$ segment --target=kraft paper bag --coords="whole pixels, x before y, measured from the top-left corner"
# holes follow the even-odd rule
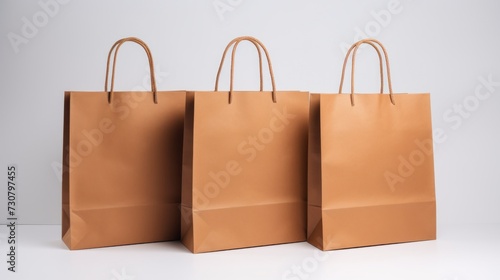
[[[144,42],[136,38],[126,38],[116,42],[109,54],[106,75],[106,89],[102,92],[66,92],[64,106],[64,134],[62,202],[62,239],[70,249],[79,249],[180,239],[180,203],[182,155],[182,143],[185,107],[185,91],[157,91],[155,81],[152,57],[149,49]],[[144,48],[149,59],[152,92],[114,92],[113,87],[116,56],[120,47],[124,42],[135,42]],[[107,90],[109,60],[113,51],[115,51],[110,91]]]
[[[431,122],[430,99],[429,93],[393,94],[388,59],[386,50],[377,40],[367,39],[354,44],[349,51],[344,62],[342,82],[348,57],[352,50],[351,94],[311,94],[309,146],[308,209],[308,242],[323,250],[337,249],[422,240],[431,240],[436,238],[436,211],[433,158],[433,146]],[[390,94],[354,94],[354,66],[357,48],[362,44],[369,44],[376,48],[379,55],[382,81],[382,57],[377,45],[381,47],[386,61],[387,78]],[[384,92],[382,83],[380,93]]]
[[[181,240],[188,249],[195,253],[302,241],[306,241],[307,143],[309,109],[307,92],[293,91],[276,91],[272,68],[267,51],[260,41],[251,37],[240,37],[231,41],[224,52],[216,81],[215,91],[203,91],[187,92],[184,144],[181,219]],[[246,39],[262,49],[267,56],[273,91],[233,91],[234,56],[238,44]],[[233,44],[231,67],[230,91],[218,91],[218,80],[226,52]]]

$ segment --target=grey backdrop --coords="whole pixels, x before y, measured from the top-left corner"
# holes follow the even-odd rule
[[[226,44],[235,36],[252,35],[262,40],[270,51],[279,89],[297,89],[315,92],[336,92],[345,48],[361,37],[374,37],[382,41],[388,49],[392,68],[394,88],[396,92],[430,92],[432,97],[433,127],[441,136],[435,139],[435,164],[438,205],[438,223],[500,223],[500,217],[500,95],[500,2],[495,0],[457,1],[365,0],[361,1],[239,0],[127,1],[52,0],[29,1],[3,0],[0,4],[0,183],[0,220],[6,221],[6,166],[14,162],[19,168],[18,215],[22,224],[60,224],[61,185],[60,168],[62,145],[63,93],[67,90],[103,90],[105,59],[112,43],[123,36],[137,36],[147,42],[152,50],[157,72],[159,89],[212,89],[220,56]],[[145,56],[137,46],[124,46],[119,56],[117,86],[125,90],[147,88],[148,71]],[[245,44],[239,52],[236,73],[236,87],[242,89],[258,89],[255,51]],[[367,48],[359,55],[357,73],[357,89],[366,92],[378,90],[377,57]],[[222,83],[227,89],[228,81],[226,70]]]

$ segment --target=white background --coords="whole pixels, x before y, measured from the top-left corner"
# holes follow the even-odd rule
[[[111,45],[121,37],[136,36],[144,40],[153,52],[159,89],[211,90],[222,51],[228,42],[236,36],[249,35],[259,38],[267,47],[271,55],[278,89],[295,89],[316,92],[337,92],[344,48],[364,36],[374,37],[384,43],[389,52],[394,90],[398,92],[431,92],[433,128],[446,134],[435,146],[435,161],[438,225],[460,224],[471,225],[500,223],[500,95],[500,84],[493,85],[488,92],[480,79],[500,81],[500,2],[495,0],[457,1],[365,0],[361,1],[237,0],[129,1],[50,0],[32,1],[1,0],[0,5],[0,166],[0,182],[6,181],[6,165],[13,163],[19,167],[18,215],[22,224],[60,224],[61,186],[59,166],[62,155],[63,91],[68,90],[103,90],[106,57]],[[116,85],[119,89],[128,90],[149,87],[142,81],[148,78],[147,62],[140,48],[131,44],[123,47],[119,56]],[[250,44],[242,44],[238,55],[235,86],[240,89],[258,89],[256,54]],[[359,54],[356,89],[362,92],[378,91],[378,72],[374,52],[366,48]],[[5,221],[6,190],[0,189],[0,220]],[[23,37],[23,43],[13,44],[9,36]],[[223,88],[228,88],[228,74],[225,70],[222,81]],[[477,88],[488,97],[479,100],[475,95]],[[43,2],[55,4],[46,12]],[[465,105],[464,112],[460,115],[457,108]]]

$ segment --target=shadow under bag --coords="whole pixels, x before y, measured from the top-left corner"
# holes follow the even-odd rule
[[[101,92],[66,92],[64,107],[64,133],[62,209],[62,239],[70,249],[79,249],[179,239],[180,229],[180,213],[179,209],[181,185],[182,144],[185,104],[185,91],[157,91],[154,76],[153,62],[149,48],[138,38],[126,38],[116,42],[109,54],[106,75],[106,89]],[[114,74],[117,53],[122,44],[131,41],[143,47],[147,54],[149,62],[152,88],[151,92],[113,92]],[[109,63],[113,51],[115,51],[110,91],[107,90]]]
[[[400,94],[393,93],[388,58],[385,48],[376,40],[368,39],[354,44],[347,54],[342,73],[342,83],[348,57],[352,50],[351,94],[311,94],[309,145],[308,200],[308,242],[323,250],[327,250],[432,239],[436,239],[436,206],[434,184],[433,146],[431,120],[430,96],[428,93]],[[383,60],[377,45],[381,47],[386,61],[387,78],[389,86],[389,94],[383,94],[383,83],[379,94],[354,94],[354,66],[357,48],[362,44],[372,45],[377,51],[380,60],[381,82],[383,81]],[[343,90],[341,82],[339,93]]]

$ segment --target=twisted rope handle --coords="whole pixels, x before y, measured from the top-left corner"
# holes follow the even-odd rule
[[[270,75],[272,86],[272,99],[275,104],[276,102],[276,89],[274,75],[270,58],[269,54],[267,50],[263,44],[257,39],[253,37],[249,36],[242,36],[234,39],[229,43],[224,52],[221,61],[219,68],[218,74],[216,79],[216,83],[215,90],[218,91],[218,83],[222,66],[228,49],[234,44],[231,56],[230,82],[230,88],[228,100],[229,104],[232,102],[232,97],[234,82],[234,64],[236,51],[237,47],[241,41],[249,41],[253,43],[256,47],[258,46],[264,51],[268,63],[268,67]],[[258,59],[261,59],[260,55]],[[262,85],[261,90],[262,92]],[[262,83],[262,77],[261,80]]]
[[[135,37],[128,37],[119,40],[113,44],[108,54],[106,71],[105,84],[104,91],[108,93],[108,103],[111,104],[113,99],[114,91],[114,85],[116,65],[117,55],[120,48],[125,42],[133,42],[139,44],[145,51],[148,58],[149,65],[151,78],[151,90],[153,93],[153,99],[155,104],[157,104],[157,91],[154,72],[154,65],[152,56],[149,48],[146,43],[139,39]],[[110,63],[111,57],[114,51],[111,81],[110,91],[108,92],[108,83]]]
[[[226,46],[222,56],[223,58],[220,63],[216,77],[215,87],[214,91],[218,91],[219,80],[222,70],[225,58],[226,55],[231,46],[232,46],[237,42],[243,40],[242,37],[238,37],[234,39]],[[260,80],[260,84],[259,91],[263,91],[263,78],[262,59],[262,55],[260,47],[257,42],[253,41],[250,41],[253,43],[257,50],[259,59],[259,66]]]
[[[341,93],[344,80],[345,70],[348,57],[352,49],[352,56],[351,79],[351,95],[350,97],[351,101],[351,105],[354,106],[354,78],[355,68],[356,54],[359,47],[363,44],[368,44],[375,48],[379,56],[380,65],[381,81],[381,93],[383,93],[383,75],[382,58],[379,49],[376,47],[379,46],[382,50],[384,56],[386,67],[388,85],[389,89],[389,93],[390,99],[392,104],[395,105],[393,94],[391,75],[388,55],[386,50],[382,43],[375,39],[365,39],[357,42],[351,47],[348,53],[345,58],[342,72],[341,83],[339,89],[339,93]]]

